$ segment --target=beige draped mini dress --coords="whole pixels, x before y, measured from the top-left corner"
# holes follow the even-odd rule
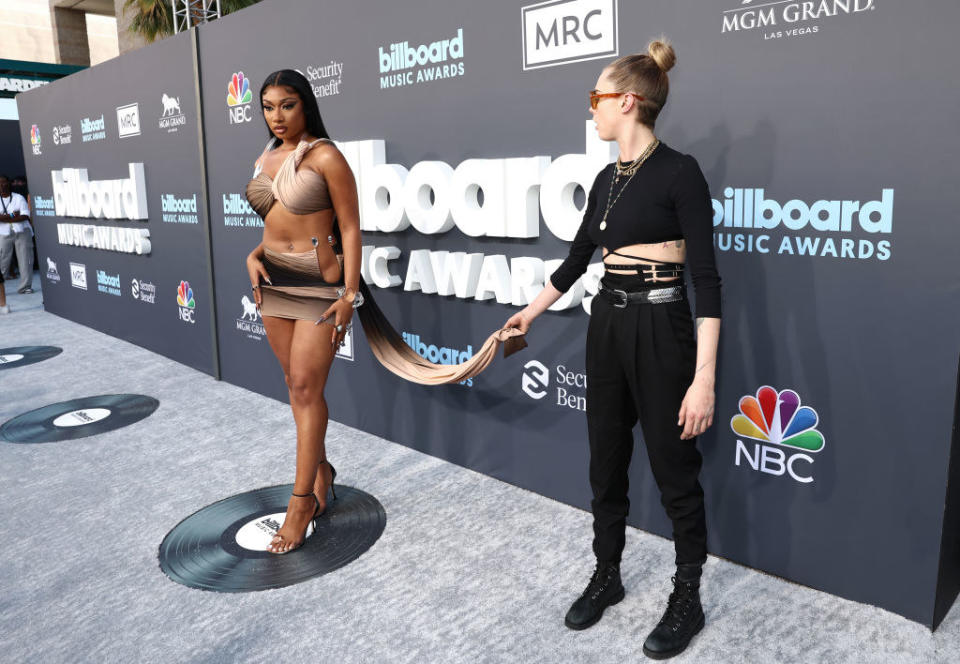
[[[405,343],[378,307],[368,287],[361,277],[360,290],[365,302],[357,311],[368,342],[374,355],[385,368],[408,381],[429,385],[458,383],[479,374],[491,363],[501,345],[505,345],[505,356],[526,346],[519,329],[507,328],[495,331],[471,359],[459,365],[441,365],[430,363]],[[324,282],[316,250],[302,253],[281,253],[265,248],[263,262],[272,284],[260,283],[262,316],[319,321],[320,317],[339,296],[337,289],[343,286],[343,256],[339,245],[337,223],[335,217],[333,234],[324,240],[333,247],[341,267],[341,276],[337,283]],[[264,220],[275,203],[282,204],[290,213],[302,215],[333,208],[325,177],[311,170],[298,168],[307,152],[321,142],[332,143],[329,139],[318,139],[312,142],[302,141],[285,160],[273,179],[258,169],[246,188],[247,200],[256,213]],[[263,154],[274,148],[272,139]],[[320,241],[314,237],[315,247]]]

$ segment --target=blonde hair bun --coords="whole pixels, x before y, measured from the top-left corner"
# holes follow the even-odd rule
[[[672,45],[665,38],[661,38],[651,42],[648,46],[648,54],[663,72],[667,72],[675,66],[676,62],[676,55]]]

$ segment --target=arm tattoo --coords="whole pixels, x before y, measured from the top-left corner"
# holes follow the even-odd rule
[[[702,365],[696,369],[695,373],[698,373],[703,369],[709,366],[713,362],[712,360],[706,362]]]
[[[675,247],[678,248],[678,249],[683,247],[684,240],[678,240],[676,241],[675,242]]]
[[[701,326],[705,319],[706,318],[701,317],[696,319],[696,330],[699,331],[700,326]]]

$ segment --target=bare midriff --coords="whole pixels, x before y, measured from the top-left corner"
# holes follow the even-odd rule
[[[611,254],[607,248],[603,248],[603,258],[605,265],[639,265],[644,266],[643,273],[649,281],[660,282],[666,282],[678,280],[678,276],[662,277],[655,274],[655,266],[659,263],[672,263],[681,264],[685,263],[686,247],[685,241],[681,239],[651,244],[637,244],[615,249],[616,254]],[[637,274],[633,271],[607,270],[613,274]],[[625,258],[623,255],[641,257],[648,260]]]
[[[335,284],[340,278],[340,267],[332,247],[328,239],[332,234],[333,224],[333,209],[328,209],[304,215],[291,214],[278,200],[271,208],[264,221],[263,246],[279,253],[303,253],[314,250],[313,238],[317,239],[316,251],[320,268],[325,281]]]
[[[313,237],[317,239],[316,250],[319,264],[324,280],[330,283],[336,283],[341,277],[339,263],[328,239],[332,233],[334,212],[332,208],[303,215],[290,213],[280,201],[275,201],[264,220],[263,246],[279,253],[304,253],[314,249]],[[264,154],[263,171],[273,180],[284,159],[290,154],[291,150],[274,150]],[[305,164],[300,168],[308,168]]]

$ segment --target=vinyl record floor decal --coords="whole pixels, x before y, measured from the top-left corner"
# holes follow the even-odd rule
[[[293,484],[258,489],[221,500],[202,509],[185,519],[171,530],[160,545],[158,558],[161,570],[174,581],[193,588],[223,592],[249,592],[283,587],[299,583],[335,570],[357,559],[377,541],[385,528],[386,515],[383,507],[373,496],[353,487],[336,484],[337,499],[328,498],[326,512],[318,519],[316,532],[308,526],[308,537],[300,548],[282,555],[267,553],[266,548],[283,521]]]
[[[22,346],[20,347],[0,348],[0,370],[10,369],[35,363],[54,357],[62,352],[61,348],[53,346]]]
[[[22,414],[0,425],[0,440],[15,443],[40,443],[70,440],[85,437],[118,429],[142,420],[154,412],[160,402],[149,396],[130,394],[114,394],[87,397],[48,405]]]

